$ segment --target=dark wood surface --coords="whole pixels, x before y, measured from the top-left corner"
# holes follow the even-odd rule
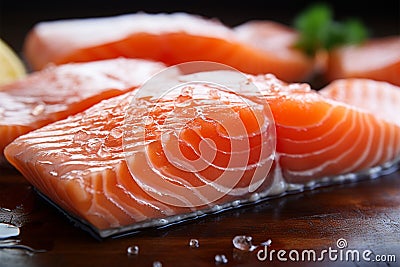
[[[400,266],[400,173],[384,176],[377,179],[327,187],[270,200],[256,205],[233,210],[162,229],[147,230],[135,235],[116,239],[97,240],[84,231],[76,227],[62,214],[37,195],[31,186],[14,170],[0,169],[0,222],[5,222],[20,226],[21,232],[18,238],[21,244],[46,252],[29,253],[20,249],[0,249],[0,266],[129,266],[152,266],[153,261],[159,261],[165,266],[278,266],[282,265],[311,266]],[[263,262],[257,259],[257,253],[262,247],[252,252],[244,252],[233,248],[232,240],[235,235],[249,235],[253,237],[253,243],[258,244],[267,240],[273,240],[269,250],[295,250],[314,249],[317,253],[329,248],[336,249],[336,241],[341,238],[347,239],[348,248],[362,252],[367,249],[373,252],[370,259],[377,255],[395,255],[397,262],[385,263],[359,261],[361,262],[332,261],[326,256],[324,262],[280,262],[275,256],[273,265],[268,260]],[[136,244],[140,249],[139,255],[133,256],[127,255],[126,248]],[[216,264],[214,258],[216,254],[224,254],[228,260],[227,265]],[[191,238],[199,239],[199,248],[190,248],[188,244]]]

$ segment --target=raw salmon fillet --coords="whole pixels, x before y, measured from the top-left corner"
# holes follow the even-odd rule
[[[202,112],[183,125],[171,124],[169,128],[181,128],[180,137],[181,142],[176,143],[172,135],[165,137],[157,131],[168,119],[171,109],[171,99],[158,101],[150,113],[152,119],[141,117],[142,125],[130,105],[136,91],[102,101],[83,112],[31,132],[16,139],[5,150],[6,157],[38,190],[71,215],[92,226],[103,237],[130,230],[173,222],[240,203],[247,200],[252,201],[262,197],[279,194],[292,189],[344,175],[375,169],[383,164],[396,161],[400,154],[400,127],[398,119],[387,118],[380,108],[363,107],[357,104],[359,99],[369,102],[373,99],[379,105],[388,105],[387,109],[398,115],[399,106],[390,101],[391,97],[400,98],[400,88],[366,80],[361,87],[351,82],[325,89],[321,94],[314,91],[306,84],[285,84],[271,75],[249,76],[238,82],[237,88],[245,87],[251,81],[262,91],[262,99],[269,104],[276,126],[276,153],[270,158],[275,148],[267,147],[265,155],[261,156],[262,136],[268,139],[272,131],[261,131],[264,120],[256,120],[261,113],[257,109],[251,110],[228,97],[221,107],[216,107],[221,118],[236,128],[237,122],[241,122],[247,135],[239,139],[235,134],[226,139],[226,130]],[[189,186],[205,183],[204,179],[212,181],[225,170],[237,173],[241,168],[226,168],[227,157],[241,151],[230,149],[229,142],[249,142],[248,160],[241,166],[243,171],[238,184],[222,198],[202,206],[179,206],[170,204],[169,199],[176,199],[190,203],[200,197],[211,199],[216,187],[200,193]],[[182,171],[186,163],[178,160],[172,165],[167,155],[178,146],[189,161],[197,161],[202,140],[212,140],[222,153],[217,155],[208,167],[199,172]],[[250,178],[261,168],[259,175],[266,177],[252,192],[239,190],[251,183]],[[185,114],[185,106],[186,94],[177,96],[180,114]],[[139,127],[144,133],[140,142],[124,143],[137,135]],[[203,94],[210,99],[215,98],[215,93],[206,85]],[[345,94],[349,90],[360,91],[337,101],[333,99]],[[262,161],[272,165],[271,173],[262,168]],[[133,119],[125,123],[126,114],[131,114]],[[141,152],[132,154],[128,148]],[[170,183],[166,189],[162,189],[164,183]],[[184,80],[183,75],[175,78]],[[152,101],[146,98],[139,101]],[[210,107],[200,111],[208,111]]]
[[[330,81],[342,78],[366,78],[381,81],[386,81],[398,86],[400,86],[400,37],[396,36],[372,39],[361,45],[346,46],[338,48],[329,53],[326,77]]]
[[[139,86],[147,79],[165,67],[163,64],[144,60],[124,59],[120,58],[89,63],[68,64],[61,66],[51,66],[41,71],[33,73],[21,80],[0,87],[0,133],[1,137],[0,144],[0,162],[3,155],[3,151],[6,146],[17,137],[21,135],[50,123],[67,117],[82,111],[102,100],[122,94]]]
[[[296,90],[288,92],[280,92],[278,98],[273,98],[269,103],[275,119],[277,131],[277,151],[280,171],[286,181],[294,183],[315,181],[324,177],[358,172],[396,160],[400,154],[400,121],[397,115],[400,92],[400,88],[384,82],[378,82],[371,80],[345,79],[347,80],[336,81],[316,93],[306,86],[303,90]]]
[[[359,108],[368,110],[381,118],[398,125],[400,125],[400,117],[397,112],[394,112],[400,103],[399,87],[386,82],[374,81],[369,79],[355,78],[351,78],[347,79],[342,79],[334,81],[320,91],[321,94],[325,96]],[[386,93],[382,93],[383,90]]]
[[[75,19],[46,22],[42,22],[36,25],[28,35],[24,45],[24,54],[29,64],[35,69],[41,69],[49,63],[59,64],[70,62],[80,62],[119,57],[143,58],[162,62],[168,65],[173,65],[185,62],[202,60],[223,63],[244,72],[254,74],[271,73],[286,81],[304,81],[313,71],[314,61],[293,47],[298,34],[290,28],[277,23],[256,21],[247,23],[233,29],[229,28],[217,21],[183,13],[165,14],[147,14],[139,13],[105,18]]]

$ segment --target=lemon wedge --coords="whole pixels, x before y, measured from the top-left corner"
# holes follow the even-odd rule
[[[24,76],[25,76],[26,72],[24,65],[21,60],[12,49],[12,48],[7,45],[4,41],[0,39],[0,85],[11,82]]]

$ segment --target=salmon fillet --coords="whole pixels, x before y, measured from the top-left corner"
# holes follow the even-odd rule
[[[226,64],[246,73],[256,74],[271,73],[286,81],[304,81],[313,71],[314,61],[293,47],[297,37],[297,33],[288,27],[277,23],[253,21],[232,29],[215,20],[211,20],[196,16],[182,13],[166,14],[146,14],[140,13],[103,18],[77,19],[43,22],[36,25],[27,36],[24,46],[24,54],[29,64],[35,69],[41,69],[49,63],[58,64],[72,62],[80,62],[120,57],[143,58],[162,62],[169,65],[198,60],[218,62]]]
[[[0,133],[2,137],[0,141],[0,162],[3,157],[3,151],[6,146],[17,137],[21,135],[50,123],[67,117],[82,111],[102,100],[122,94],[139,86],[147,79],[165,67],[163,64],[144,60],[124,59],[120,58],[89,63],[68,64],[61,66],[51,66],[43,70],[31,74],[23,79],[0,87]]]
[[[225,104],[217,107],[219,117],[234,129],[239,121],[246,134],[227,135],[228,129],[210,119],[210,112],[192,117],[182,125],[166,123],[172,107],[171,102],[180,103],[182,95],[155,102],[148,116],[138,117],[137,109],[131,106],[135,92],[118,96],[101,102],[83,112],[31,132],[18,138],[5,149],[6,158],[42,193],[64,210],[92,227],[103,237],[134,229],[174,222],[225,207],[267,196],[280,194],[286,191],[320,181],[332,181],[337,176],[365,171],[397,160],[400,154],[400,125],[398,120],[388,119],[380,109],[370,109],[357,104],[358,99],[368,102],[373,99],[397,114],[398,107],[390,98],[400,96],[400,88],[381,83],[365,80],[363,87],[350,82],[341,86],[333,85],[319,93],[310,89],[307,84],[287,84],[270,75],[249,76],[238,82],[238,88],[244,87],[250,82],[255,83],[262,93],[262,98],[269,106],[275,122],[276,136],[263,119],[259,120],[261,109],[250,109],[231,95],[223,100]],[[218,183],[219,189],[209,182],[224,174],[224,169],[229,174],[241,171],[238,183],[220,198],[205,205],[176,205],[175,199],[185,203],[195,203],[199,198],[213,199],[213,193],[224,187]],[[218,149],[214,158],[206,168],[196,171],[184,170],[187,164],[197,160],[203,148],[201,141],[212,142]],[[242,153],[240,147],[244,144],[248,147],[246,161],[238,166],[231,166],[227,158]],[[177,159],[172,164],[168,153],[179,148],[187,162]],[[212,99],[216,96],[208,86],[200,87],[198,92],[204,92],[204,99]],[[164,135],[158,130],[168,126],[172,129],[180,129],[179,135]],[[240,191],[252,183],[252,177],[264,176],[253,190]],[[276,147],[268,146],[260,150],[264,138],[276,141]],[[186,105],[179,104],[179,112],[185,115]],[[349,90],[360,91],[339,99]],[[154,101],[147,98],[139,98],[141,104]],[[203,191],[196,189],[205,184],[212,186]],[[214,110],[211,105],[201,111]],[[172,79],[186,80],[183,75]],[[234,148],[231,142],[236,142],[239,148]],[[190,102],[195,108],[199,103]],[[367,90],[376,90],[373,94]]]
[[[396,36],[391,37],[377,38],[368,41],[361,45],[346,46],[338,48],[329,53],[326,75],[328,81],[332,81],[336,79],[347,78],[365,78],[389,82],[400,87],[400,37]]]
[[[321,90],[319,91],[322,95],[347,104],[367,110],[379,117],[394,124],[400,125],[400,117],[397,112],[394,112],[400,102],[399,87],[387,82],[374,81],[369,79],[357,78],[351,78],[345,79],[336,80]]]
[[[400,95],[400,88],[384,82],[378,82],[371,80],[346,79],[341,81],[335,81],[317,93],[307,88],[303,91],[293,91],[269,102],[276,123],[277,133],[277,151],[282,174],[285,180],[293,183],[308,182],[328,176],[336,176],[347,173],[357,172],[395,160],[400,154],[400,120],[395,116]]]

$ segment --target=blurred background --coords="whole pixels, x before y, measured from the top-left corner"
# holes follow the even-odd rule
[[[258,1],[254,0],[232,1],[212,1],[208,0],[198,1],[179,1],[175,0],[163,1],[148,0],[144,1],[120,0],[109,1],[103,0],[96,0],[80,1],[76,0],[62,1],[34,0],[36,1],[0,0],[0,37],[18,52],[20,51],[27,32],[37,23],[41,21],[74,18],[109,16],[128,13],[140,12],[155,13],[164,12],[168,13],[175,12],[186,12],[212,18],[216,18],[228,26],[234,26],[253,19],[274,20],[291,26],[294,18],[300,11],[314,3],[326,3],[334,9],[335,19],[340,20],[350,17],[356,17],[363,21],[369,29],[372,36],[400,35],[400,0],[380,1],[305,1],[292,0]]]

